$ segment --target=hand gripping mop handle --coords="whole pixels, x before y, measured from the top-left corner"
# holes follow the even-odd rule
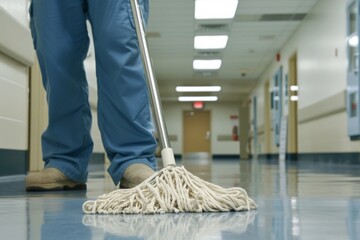
[[[167,131],[162,111],[162,107],[158,91],[157,83],[153,69],[151,60],[146,39],[142,15],[138,1],[139,0],[130,0],[131,4],[133,17],[136,29],[137,36],[141,53],[143,63],[146,75],[148,88],[149,90],[152,103],[153,114],[154,114],[160,141],[162,149],[161,154],[164,167],[166,167],[171,165],[175,166],[176,165],[173,151],[170,145],[168,138]]]

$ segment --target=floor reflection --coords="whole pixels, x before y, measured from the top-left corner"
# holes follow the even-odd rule
[[[192,153],[184,154],[181,164],[182,165],[190,172],[194,174],[202,179],[206,181],[211,181],[212,176],[212,172],[211,170],[212,166],[212,162],[213,162],[209,154],[210,153],[205,153],[201,152],[199,153]]]
[[[197,213],[175,214],[147,215],[85,215],[83,218],[83,225],[102,229],[106,233],[114,236],[129,237],[135,237],[148,240],[167,239],[181,240],[186,239],[221,239],[224,232],[230,233],[235,237],[239,237],[246,232],[248,225],[252,223],[256,215],[256,211],[248,211],[250,212],[210,213]]]
[[[82,239],[141,239],[216,240],[231,240],[236,239],[257,240],[261,239],[272,240],[320,239],[333,240],[360,240],[360,163],[343,163],[309,158],[301,161],[286,160],[280,165],[279,159],[254,159],[241,161],[237,159],[211,159],[207,157],[189,157],[177,163],[184,166],[195,175],[223,187],[243,187],[258,205],[258,210],[247,212],[166,214],[160,215],[83,215],[81,207],[85,200],[95,198],[103,193],[109,192],[116,188],[111,181],[104,169],[97,169],[89,174],[88,191],[41,193],[25,193],[24,188],[24,177],[0,181],[0,239],[42,240],[53,239],[77,240]]]

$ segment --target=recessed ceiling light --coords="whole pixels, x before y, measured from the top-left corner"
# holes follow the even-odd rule
[[[222,60],[218,59],[214,59],[216,60],[194,60],[193,63],[193,69],[198,70],[213,70],[220,69],[222,62]]]
[[[217,35],[213,36],[195,36],[194,39],[194,48],[197,49],[222,49],[226,47],[228,39],[228,36],[226,35]]]
[[[221,88],[220,86],[178,86],[177,88],[176,86],[176,91],[179,92],[218,92],[222,89]]]
[[[195,3],[195,19],[230,19],[234,18],[237,9],[238,1],[239,0],[196,0]]]
[[[218,99],[218,97],[216,96],[182,96],[178,98],[179,101],[184,102],[203,101],[217,101]]]

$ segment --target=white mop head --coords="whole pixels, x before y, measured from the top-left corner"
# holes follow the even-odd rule
[[[203,180],[187,171],[184,167],[175,167],[169,166],[156,173],[134,188],[130,189],[121,189],[99,196],[97,200],[86,201],[83,205],[83,209],[84,213],[117,214],[136,214],[140,213],[145,214],[171,213],[188,212],[217,212],[242,211],[256,209],[256,204],[247,194],[245,190],[237,187],[225,189],[221,187]]]

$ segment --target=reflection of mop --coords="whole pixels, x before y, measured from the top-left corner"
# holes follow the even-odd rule
[[[239,236],[246,231],[248,225],[252,223],[255,217],[256,212],[250,211],[251,212],[235,213],[213,213],[191,214],[186,214],[168,215],[168,214],[149,216],[139,215],[85,215],[83,218],[83,224],[87,226],[103,229],[107,233],[124,237],[129,237],[131,236],[149,240],[166,239],[180,240],[183,239],[202,239],[207,236],[213,236],[224,231],[229,231]]]
[[[83,204],[83,209],[84,213],[125,214],[142,213],[146,214],[172,212],[192,212],[239,211],[255,209],[256,205],[253,200],[249,198],[245,190],[240,188],[235,188],[225,189],[219,186],[204,181],[188,172],[182,167],[176,167],[174,155],[168,139],[156,82],[148,49],[140,10],[138,0],[131,0],[132,11],[147,78],[149,91],[151,98],[160,141],[163,148],[161,152],[163,164],[165,168],[155,174],[136,187],[131,189],[116,190],[108,194],[104,194],[94,201],[88,201]]]

